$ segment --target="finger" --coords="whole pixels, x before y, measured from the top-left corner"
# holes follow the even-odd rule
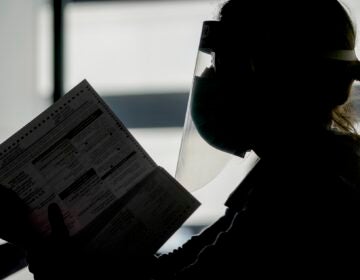
[[[49,223],[50,223],[52,231],[52,237],[60,241],[63,240],[67,239],[69,237],[69,233],[67,228],[65,224],[62,212],[60,208],[56,203],[53,203],[49,205],[48,210]]]

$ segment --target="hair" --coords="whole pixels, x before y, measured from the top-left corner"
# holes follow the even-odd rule
[[[261,53],[262,44],[267,31],[265,30],[275,30],[275,33],[271,33],[272,39],[267,38],[268,47],[273,47],[275,50],[281,48],[285,50],[293,48],[298,49],[300,54],[308,51],[306,57],[316,58],[316,54],[324,53],[327,51],[345,49],[351,50],[355,48],[356,36],[356,27],[351,18],[350,12],[345,5],[336,0],[299,1],[287,12],[283,2],[278,4],[276,1],[249,1],[229,0],[222,4],[217,18],[225,25],[226,36],[240,35],[246,45],[247,50]],[[350,98],[340,100],[341,104],[334,103],[330,106],[331,111],[326,121],[329,128],[353,135],[358,135],[357,131],[355,127],[356,117],[356,110]]]
[[[349,101],[346,102],[346,103],[337,107],[333,109],[332,114],[332,128],[341,132],[349,133],[355,135],[353,136],[358,135],[358,132],[355,125],[359,120],[357,113],[358,113],[355,106],[354,106],[353,102]]]

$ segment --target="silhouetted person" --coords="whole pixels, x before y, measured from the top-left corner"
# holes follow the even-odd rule
[[[85,256],[68,246],[64,249],[49,242],[48,250],[44,250],[42,245],[33,246],[29,252],[36,255],[29,260],[35,264],[31,268],[38,279],[71,279],[80,275],[84,278],[143,279],[241,279],[250,274],[253,278],[260,275],[291,279],[299,276],[311,278],[341,275],[345,280],[347,272],[359,274],[360,260],[360,142],[351,117],[350,90],[355,79],[359,79],[359,62],[354,58],[355,40],[355,28],[345,8],[336,0],[286,2],[274,1],[246,1],[230,0],[221,8],[219,37],[214,49],[214,64],[207,76],[216,85],[216,89],[195,91],[192,111],[194,122],[202,136],[212,145],[226,151],[233,151],[240,156],[246,151],[254,150],[261,160],[226,201],[227,210],[224,216],[172,253],[140,260],[124,262],[110,256]],[[61,228],[54,233],[63,231],[60,220],[54,224]],[[59,218],[60,213],[56,213],[50,217]]]

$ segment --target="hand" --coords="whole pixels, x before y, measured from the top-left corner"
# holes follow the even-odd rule
[[[52,233],[50,237],[46,239],[37,235],[30,223],[28,217],[28,208],[15,192],[5,187],[0,185],[0,238],[25,249],[27,256],[26,256],[30,271],[34,273],[36,277],[46,275],[45,279],[55,279],[54,275],[62,268],[66,267],[66,261],[70,262],[70,256],[75,256],[69,252],[70,245],[68,231],[64,223],[60,208],[54,204],[49,207],[48,211],[50,224],[52,228]],[[61,261],[63,258],[65,261]]]
[[[36,242],[32,243],[28,248],[27,260],[29,265],[29,270],[33,273],[36,280],[49,279],[55,280],[60,279],[101,279],[109,271],[108,266],[110,266],[107,256],[98,256],[95,251],[92,255],[85,253],[74,239],[69,236],[69,232],[65,224],[62,212],[58,205],[54,203],[48,206],[48,215],[51,228],[51,234],[49,237],[40,239]]]
[[[88,251],[86,254],[73,238],[69,236],[68,230],[66,227],[61,210],[56,204],[51,204],[48,209],[49,213],[49,221],[52,229],[52,233],[50,237],[42,242],[37,244],[29,250],[28,257],[29,269],[34,275],[36,280],[49,279],[55,280],[60,279],[111,279],[119,273],[123,276],[131,275],[132,279],[145,279],[144,275],[148,272],[155,259],[152,255],[142,260],[139,258],[135,259],[122,259],[112,254],[101,254],[96,251],[90,254]]]
[[[61,210],[56,203],[49,205],[48,212],[49,222],[51,226],[51,234],[49,237],[40,239],[28,246],[27,260],[29,264],[29,269],[34,275],[36,279],[72,279],[70,276],[79,253],[72,244],[72,240],[69,236],[68,230],[65,224]]]
[[[65,224],[61,210],[57,204],[51,204],[48,209],[49,222],[51,226],[51,235],[47,238],[32,244],[28,251],[28,255],[27,259],[29,264],[29,269],[34,275],[36,280],[49,279],[55,280],[60,279],[92,279],[113,278],[114,274],[118,272],[120,261],[111,255],[103,255],[96,252],[90,253],[85,253],[75,240],[71,237]],[[126,270],[126,265],[122,270]]]
[[[28,219],[28,208],[18,196],[16,193],[0,185],[0,238],[19,246],[26,250],[29,269],[34,275],[36,279],[80,279],[84,278],[89,279],[101,278],[108,273],[110,277],[112,272],[118,270],[118,265],[117,260],[111,256],[100,256],[95,253],[91,255],[86,254],[81,250],[70,236],[67,228],[65,224],[61,210],[56,204],[51,204],[48,209],[49,222],[51,226],[51,235],[47,238],[38,236],[32,227]]]

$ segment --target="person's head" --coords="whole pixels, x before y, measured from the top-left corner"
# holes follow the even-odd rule
[[[219,14],[220,28],[218,40],[215,47],[214,76],[217,87],[211,91],[194,97],[192,112],[195,124],[198,118],[206,118],[210,119],[206,127],[199,127],[199,131],[209,143],[226,151],[235,151],[239,154],[248,149],[265,150],[275,144],[283,144],[286,138],[318,129],[336,126],[340,129],[347,130],[351,125],[340,111],[348,99],[350,89],[354,80],[349,74],[350,66],[356,62],[334,60],[338,50],[355,50],[355,28],[345,8],[337,0],[304,1],[288,4],[271,1],[246,1],[230,0],[224,4]],[[211,115],[206,110],[207,106],[214,108]]]

